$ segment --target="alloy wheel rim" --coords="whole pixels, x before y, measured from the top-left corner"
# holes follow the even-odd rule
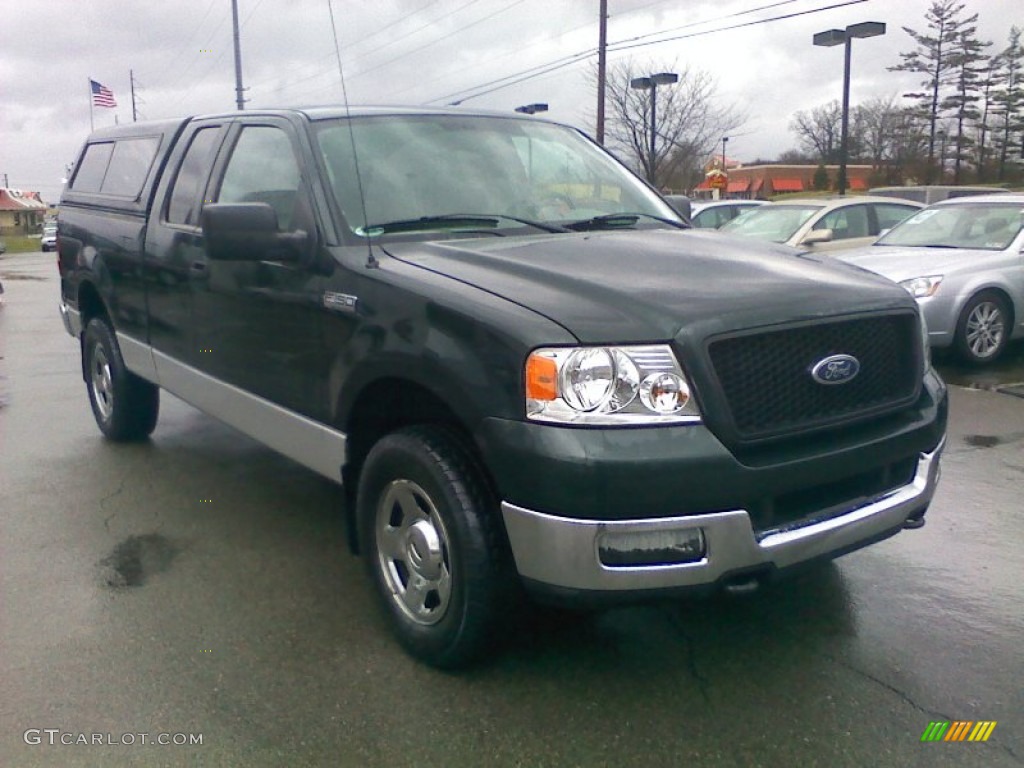
[[[392,601],[407,618],[420,625],[429,626],[438,623],[445,615],[451,599],[451,575],[450,550],[447,532],[434,504],[427,493],[414,481],[399,479],[391,482],[382,493],[376,515],[376,533],[378,565]]]
[[[992,356],[1001,346],[1005,331],[1004,319],[999,307],[994,302],[981,302],[970,313],[967,320],[965,334],[968,347],[974,356],[978,358],[986,358]]]
[[[94,401],[103,419],[109,419],[113,410],[113,392],[112,379],[109,362],[102,347],[97,346],[94,351],[91,378],[91,387]]]

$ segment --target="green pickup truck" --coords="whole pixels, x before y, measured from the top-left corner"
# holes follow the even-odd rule
[[[58,226],[61,312],[66,328],[80,343],[86,392],[101,432],[112,440],[146,439],[156,427],[161,388],[346,487],[351,547],[362,554],[397,637],[413,655],[440,668],[468,664],[505,636],[521,597],[591,606],[717,590],[744,592],[800,563],[832,558],[922,523],[937,483],[947,415],[946,389],[931,366],[917,304],[905,290],[871,273],[778,247],[691,229],[655,191],[577,129],[528,116],[444,109],[338,108],[241,112],[103,129],[87,138],[61,202]]]

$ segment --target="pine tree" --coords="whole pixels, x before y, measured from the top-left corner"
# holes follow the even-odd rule
[[[1021,43],[1022,30],[1017,27],[1011,27],[1008,46],[996,57],[997,75],[1000,81],[1000,86],[993,98],[993,110],[995,124],[993,128],[994,140],[994,149],[998,154],[998,168],[997,177],[1001,182],[1008,178],[1008,164],[1015,150],[1024,150],[1024,89],[1024,48]]]
[[[979,90],[988,60],[982,51],[992,42],[981,42],[975,35],[978,28],[974,25],[979,15],[975,14],[961,24],[960,33],[952,49],[950,60],[951,69],[956,71],[955,90],[942,100],[939,108],[949,114],[955,127],[952,134],[954,153],[954,169],[953,184],[961,183],[961,167],[964,160],[968,159],[968,150],[974,142],[967,132],[968,125],[981,117],[977,107],[980,96]]]
[[[940,118],[940,95],[944,88],[955,82],[954,56],[957,42],[960,37],[962,23],[959,18],[964,9],[964,5],[953,0],[935,0],[924,17],[933,34],[920,33],[908,27],[902,28],[917,43],[917,49],[908,53],[901,53],[902,64],[887,69],[891,71],[908,71],[926,75],[921,84],[927,91],[915,95],[929,123],[928,157],[930,182],[934,173],[934,164],[937,123]],[[971,20],[976,20],[977,14]]]
[[[997,98],[1005,81],[1002,65],[1002,52],[990,58],[988,69],[983,75],[980,85],[981,89],[981,112],[975,124],[977,153],[977,181],[982,182],[987,181],[989,164],[988,149],[989,136],[992,131],[990,123],[998,109]]]

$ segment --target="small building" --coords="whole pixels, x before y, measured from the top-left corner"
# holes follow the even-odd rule
[[[738,199],[766,199],[782,193],[814,192],[813,179],[820,166],[812,165],[759,165],[747,166],[737,165],[730,168],[727,163],[728,182],[722,197]],[[873,167],[869,165],[847,165],[847,191],[855,193],[864,193],[869,187]],[[829,190],[835,190],[838,177],[839,165],[825,165],[829,179]],[[706,178],[695,190],[696,196],[710,196],[712,189]]]
[[[42,200],[38,192],[25,191],[0,187],[0,234],[9,235],[26,235],[39,233],[48,212],[48,206]]]

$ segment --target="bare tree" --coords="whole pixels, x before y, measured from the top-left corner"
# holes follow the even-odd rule
[[[626,60],[611,67],[606,80],[606,101],[609,120],[606,129],[608,144],[622,154],[655,186],[667,184],[671,180],[681,180],[683,186],[688,187],[700,180],[704,166],[720,144],[722,138],[740,126],[744,119],[734,108],[718,103],[715,80],[706,72],[689,67],[678,69],[674,63],[638,62]],[[656,141],[653,155],[650,148],[652,89],[636,89],[629,86],[633,79],[661,72],[678,72],[678,83],[656,87]]]
[[[796,134],[800,145],[822,163],[834,163],[838,161],[838,155],[840,139],[842,110],[839,102],[835,100],[825,105],[816,107],[809,112],[801,111],[796,112],[790,124],[790,130]]]

